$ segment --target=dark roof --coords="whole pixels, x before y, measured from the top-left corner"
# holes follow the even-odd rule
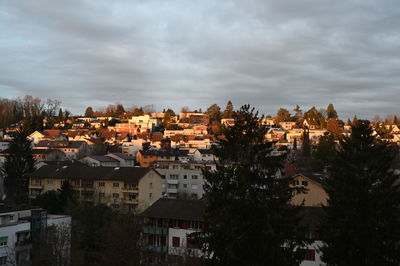
[[[39,141],[36,145],[35,143],[35,147],[41,147],[58,148],[79,148],[86,142],[84,141],[50,141],[42,140],[44,141]]]
[[[158,150],[154,150],[140,151],[142,155],[146,155],[161,156],[188,156],[188,150],[170,149],[160,149]]]
[[[305,173],[301,172],[301,173],[296,174],[293,176],[301,175],[319,184],[325,188],[326,187],[326,183],[323,178],[324,176],[323,174],[317,173]]]
[[[203,215],[205,210],[206,204],[205,200],[188,200],[180,199],[160,198],[151,206],[144,211],[140,216],[147,217],[162,218],[177,219],[192,220],[203,221],[204,219]]]
[[[202,154],[213,154],[211,150],[209,149],[198,149],[198,151]]]
[[[80,164],[72,164],[70,165],[59,166],[57,165],[45,165],[33,172],[29,177],[42,178],[61,178],[59,179],[67,178],[92,179],[134,181],[138,181],[150,171],[158,173],[150,168],[132,167],[91,167]]]
[[[60,152],[58,153],[62,152],[61,153],[63,152],[55,149],[32,149],[32,154],[49,154],[53,152]]]
[[[103,156],[89,155],[91,156],[86,156],[92,159],[96,160],[100,162],[120,162],[116,159],[108,156]]]
[[[127,160],[134,160],[134,157],[130,155],[125,153],[121,153],[114,152],[109,154],[112,154],[122,159]]]

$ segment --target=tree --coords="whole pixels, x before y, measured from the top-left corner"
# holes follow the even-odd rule
[[[309,136],[309,132],[308,130],[304,130],[301,139],[302,137],[302,155],[306,157],[309,157],[311,153],[311,148]]]
[[[164,111],[164,117],[162,121],[162,124],[164,128],[167,128],[171,121],[171,118],[176,115],[175,114],[173,110],[171,109],[166,109],[168,110]]]
[[[337,113],[333,105],[333,104],[330,103],[327,107],[326,111],[327,117],[328,119],[332,118],[337,119],[338,117]]]
[[[320,137],[318,144],[316,148],[315,152],[312,153],[312,158],[311,162],[312,168],[316,171],[322,171],[326,169],[327,169],[327,167],[331,165],[334,160],[335,156],[335,138],[333,134],[325,133],[324,135]]]
[[[327,122],[327,126],[326,127],[327,131],[334,135],[337,139],[341,134],[340,126],[339,124],[339,120],[334,118],[329,118]]]
[[[21,129],[15,133],[14,139],[10,143],[9,149],[7,150],[8,154],[4,163],[1,170],[5,177],[5,182],[6,194],[9,198],[17,203],[26,202],[28,193],[28,179],[27,175],[35,170],[35,161],[32,154],[31,142],[27,138],[27,133]]]
[[[320,118],[323,118],[321,114],[315,107],[314,105],[313,107],[306,112],[304,114],[304,119],[308,120],[312,120],[318,122],[319,122]]]
[[[122,104],[121,105],[120,103],[116,105],[116,109],[115,114],[117,117],[121,117],[125,112],[125,110]]]
[[[59,110],[59,111],[57,119],[58,124],[59,123],[63,122],[63,112],[61,107]]]
[[[229,100],[227,103],[226,107],[223,113],[222,114],[222,118],[232,118],[233,114],[233,105],[231,101]]]
[[[295,105],[297,106],[292,110],[295,112],[294,118],[296,119],[296,122],[300,122],[301,118],[302,120],[303,115],[302,111],[299,105]]]
[[[399,124],[396,114],[393,119],[393,124],[395,125],[399,125]]]
[[[394,175],[391,169],[391,165],[396,155],[397,150],[385,143],[378,140],[373,136],[369,121],[360,120],[352,126],[352,133],[350,137],[344,137],[340,142],[340,148],[337,152],[335,161],[330,169],[330,174],[327,180],[328,206],[324,209],[326,214],[322,229],[325,244],[322,249],[324,261],[329,265],[342,265],[346,266],[363,265],[400,265],[400,212],[399,208],[400,196],[400,185],[396,181],[398,177]]]
[[[298,207],[289,205],[293,191],[290,187],[291,178],[280,178],[276,176],[282,166],[282,156],[270,156],[273,147],[272,143],[266,142],[265,135],[269,128],[262,124],[262,119],[249,105],[245,105],[234,113],[235,125],[224,129],[223,136],[212,149],[218,160],[215,172],[204,168],[206,209],[205,218],[210,227],[197,235],[211,264],[216,265],[294,265],[298,264],[302,255],[299,249],[294,251],[299,244],[296,240],[299,232],[297,227]]]
[[[293,146],[293,150],[297,150],[297,138],[294,138]]]
[[[94,116],[94,112],[92,108],[93,107],[88,106],[90,107],[87,107],[85,111],[85,115],[86,117],[90,117]]]
[[[277,112],[275,120],[275,123],[278,124],[280,122],[285,121],[289,121],[291,116],[289,111],[288,110],[284,108],[280,108]]]
[[[221,117],[221,113],[220,108],[217,104],[213,104],[208,108],[206,113],[208,114],[210,118],[210,122],[215,121],[219,121]]]

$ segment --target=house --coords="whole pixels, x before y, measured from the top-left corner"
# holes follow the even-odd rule
[[[112,158],[113,158],[119,161],[119,166],[124,167],[131,167],[135,166],[135,157],[129,154],[123,153],[109,153],[105,156]]]
[[[59,265],[70,265],[70,238],[71,222],[71,217],[66,215],[54,215],[48,214],[46,210],[33,208],[11,208],[1,204],[0,209],[0,265],[32,265],[32,257],[37,249],[37,244],[47,231],[47,227],[54,227],[58,231],[66,232],[63,236],[63,251],[57,257],[58,261],[53,262]]]
[[[136,153],[136,160],[140,165],[142,167],[149,167],[156,161],[160,161],[164,160],[169,161],[173,160],[178,161],[189,161],[188,150],[172,149],[151,149],[149,150],[142,150]]]
[[[309,120],[305,119],[303,123],[303,127],[314,130],[314,129],[318,129],[319,128],[319,124],[315,121],[313,120]]]
[[[234,126],[235,122],[235,119],[233,118],[224,118],[222,119],[221,120],[221,124],[229,127],[232,126]]]
[[[197,149],[192,153],[192,157],[194,161],[200,162],[201,161],[212,162],[217,158],[212,154],[211,150],[207,149]]]
[[[32,149],[32,154],[36,162],[47,161],[61,161],[66,160],[66,154],[62,151],[55,149]]]
[[[85,156],[85,155],[89,153],[89,148],[86,142],[84,141],[46,141],[42,140],[37,143],[33,148],[34,149],[54,149],[59,150],[65,153],[67,159],[79,159]]]
[[[206,206],[206,202],[201,200],[186,200],[161,198],[140,215],[143,223],[143,243],[146,249],[150,252],[150,256],[146,258],[146,263],[163,264],[169,264],[176,263],[180,256],[186,256],[186,259],[200,257],[202,254],[200,247],[192,243],[188,237],[191,233],[198,232],[209,227],[204,221],[203,215]]]
[[[138,126],[142,129],[152,131],[154,128],[155,127],[160,125],[161,124],[160,119],[154,118],[149,115],[143,115],[141,116],[132,116],[132,117],[129,121],[128,119],[128,123],[137,125]]]
[[[318,207],[327,205],[328,195],[325,188],[325,184],[323,180],[321,175],[311,174],[303,175],[305,174],[297,174],[293,176],[293,182],[292,186],[298,188],[305,189],[301,192],[296,192],[292,199],[291,203],[294,205],[299,205],[304,204],[304,206],[318,206]]]
[[[61,132],[61,130],[55,129],[49,129],[41,131],[36,131],[30,134],[27,138],[31,140],[32,142],[36,144],[37,143],[40,141],[45,140],[53,141],[54,140],[66,140],[67,138]]]
[[[144,246],[149,252],[149,256],[145,258],[145,263],[153,265],[172,265],[183,259],[189,261],[202,256],[203,254],[199,246],[193,243],[190,238],[190,234],[207,229],[209,225],[204,218],[204,214],[206,207],[206,200],[187,200],[177,199],[161,198],[140,215],[143,223],[143,229],[142,239]],[[308,229],[305,238],[309,239],[310,243],[305,248],[305,257],[299,266],[317,266],[322,265],[320,248],[322,247],[321,235],[318,229],[320,225],[323,213],[320,207],[304,207],[301,214],[300,226]]]
[[[208,125],[209,123],[209,115],[201,113],[196,113],[198,114],[193,114],[188,117],[189,119],[189,123],[193,125],[193,124],[200,125]]]
[[[140,126],[136,125],[137,124],[121,123],[116,123],[114,129],[117,132],[129,133],[132,136],[138,135],[136,134],[140,132]]]
[[[283,122],[279,122],[280,127],[285,130],[289,130],[294,128],[296,126],[296,122],[286,121],[281,121]]]
[[[187,162],[183,162],[171,160],[172,161],[155,161],[153,164],[153,168],[164,178],[164,182],[163,186],[165,195],[171,198],[184,198],[199,199],[204,196],[204,185],[203,168],[207,168],[211,170],[215,170],[216,168],[215,164],[211,162],[206,163],[202,162],[195,162],[191,161]]]
[[[120,164],[119,160],[116,159],[108,156],[103,156],[89,155],[79,160],[79,161],[88,165],[88,166],[95,167],[101,166],[110,167],[116,167],[120,166]]]
[[[144,210],[162,196],[162,178],[160,174],[151,168],[129,167],[90,167],[83,164],[76,164],[54,165],[44,165],[29,175],[29,197],[34,198],[47,191],[60,189],[63,182],[68,181],[75,192],[76,199],[81,202],[100,203],[105,204],[113,208],[124,212],[129,211],[139,212]]]

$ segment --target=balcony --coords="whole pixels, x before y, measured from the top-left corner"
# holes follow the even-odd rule
[[[148,226],[144,226],[143,228],[143,232],[146,234],[152,234],[163,235],[167,235],[168,233],[168,228],[164,227]]]
[[[167,247],[165,246],[159,246],[149,245],[146,247],[149,251],[161,253],[166,253],[167,251]]]
[[[177,179],[168,179],[167,182],[169,184],[178,184],[179,180]]]
[[[44,186],[40,184],[31,184],[30,183],[29,188],[36,189],[43,189]]]

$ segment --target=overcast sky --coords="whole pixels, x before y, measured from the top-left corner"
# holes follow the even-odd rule
[[[2,0],[0,6],[0,97],[9,98],[22,97],[27,94],[42,98],[54,98],[62,101],[62,105],[76,114],[83,113],[87,105],[97,109],[120,101],[125,107],[153,104],[159,110],[170,107],[177,111],[183,106],[205,109],[214,102],[224,108],[228,100],[232,100],[235,107],[249,103],[264,113],[274,115],[280,106],[291,110],[298,103],[305,111],[314,105],[318,108],[324,108],[332,102],[342,118],[356,116],[370,118],[376,114],[384,117],[388,114],[399,113],[400,85],[400,0],[325,1],[321,0],[244,0],[231,1],[213,0],[106,1]]]

